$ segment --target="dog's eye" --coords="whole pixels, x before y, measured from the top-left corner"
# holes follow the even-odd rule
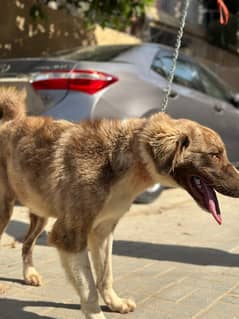
[[[218,153],[214,153],[209,155],[211,156],[213,160],[217,160],[221,159],[221,155]]]

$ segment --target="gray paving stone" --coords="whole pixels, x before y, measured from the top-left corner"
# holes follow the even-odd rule
[[[224,303],[219,303],[210,309],[204,314],[198,316],[192,319],[239,319],[239,305]]]
[[[239,306],[239,295],[236,295],[230,294],[228,295],[227,295],[221,299],[221,302],[230,304],[234,304]]]
[[[129,214],[124,217],[116,229],[114,249],[113,264],[116,291],[124,297],[129,296],[135,299],[138,305],[136,311],[124,316],[104,310],[107,319],[116,319],[120,318],[139,319],[239,319],[239,246],[238,199],[231,199],[219,196],[223,209],[224,224],[219,228],[213,221],[211,216],[202,212],[185,192],[175,189],[165,191],[158,201],[148,206],[133,206]],[[44,285],[40,287],[30,287],[23,284],[21,260],[21,243],[15,240],[23,237],[28,225],[28,218],[22,207],[15,208],[13,220],[4,236],[0,250],[0,319],[83,319],[83,315],[79,309],[79,298],[66,279],[55,249],[46,245],[46,233],[40,238],[34,253],[35,266],[44,278]]]
[[[164,299],[170,301],[172,301],[176,303],[179,303],[186,299],[194,293],[195,293],[199,290],[194,286],[193,288],[193,285],[187,286],[183,281],[182,283],[171,286],[162,291],[159,295],[160,299]]]

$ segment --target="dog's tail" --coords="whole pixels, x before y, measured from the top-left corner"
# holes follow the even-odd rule
[[[0,87],[0,120],[1,122],[5,122],[18,118],[25,116],[26,112],[26,105],[25,101],[26,97],[26,93],[25,89],[19,90],[18,90],[14,87]]]

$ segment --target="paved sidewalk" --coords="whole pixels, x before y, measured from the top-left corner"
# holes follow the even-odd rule
[[[231,199],[220,196],[221,207],[223,214],[223,226],[218,226],[210,214],[202,212],[184,191],[177,189],[168,190],[153,204],[146,206],[133,206],[131,211],[122,219],[116,230],[114,247],[113,266],[115,277],[115,288],[123,297],[130,296],[136,300],[138,306],[134,313],[123,315],[110,312],[104,307],[106,318],[153,319],[239,319],[239,199]],[[40,287],[32,287],[24,285],[22,280],[21,253],[21,245],[19,241],[26,232],[28,220],[25,209],[17,207],[14,216],[1,244],[0,255],[0,319],[79,319],[83,317],[79,309],[79,300],[75,292],[66,280],[55,249],[46,245],[46,233],[41,236],[35,250],[35,266],[44,278],[44,285]]]

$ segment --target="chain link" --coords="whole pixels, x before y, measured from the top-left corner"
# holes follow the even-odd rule
[[[161,106],[161,111],[166,113],[166,109],[168,105],[169,96],[171,92],[172,88],[172,85],[174,77],[177,61],[181,44],[181,42],[185,25],[188,9],[190,2],[190,0],[185,0],[184,2],[184,6],[180,22],[180,26],[177,35],[176,44],[173,57],[171,66],[170,71],[168,77],[168,85],[166,89],[166,93],[162,101]]]

